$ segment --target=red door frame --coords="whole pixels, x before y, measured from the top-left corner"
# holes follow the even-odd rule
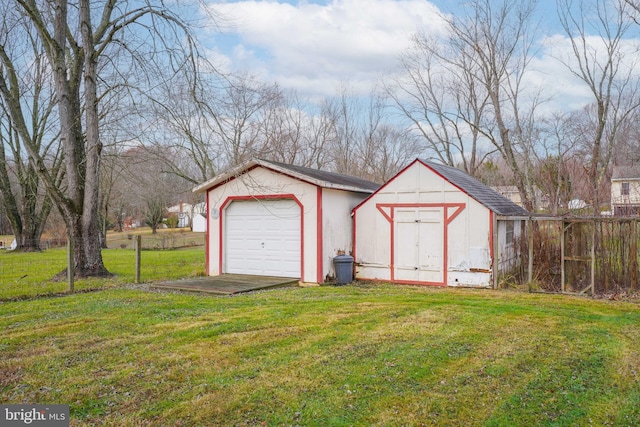
[[[448,272],[448,226],[466,207],[466,203],[377,203],[376,208],[390,224],[390,281],[397,283],[439,286],[447,286]],[[443,222],[443,282],[423,282],[417,281],[395,280],[395,229],[394,225],[395,211],[398,208],[443,208],[444,221]],[[455,209],[452,213],[448,209]]]

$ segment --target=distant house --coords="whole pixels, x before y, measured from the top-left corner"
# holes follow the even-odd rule
[[[614,216],[636,216],[640,215],[640,166],[635,165],[633,166],[614,166],[611,181],[611,203],[612,211]]]
[[[516,186],[493,186],[491,188],[501,195],[515,204],[522,207],[524,206],[519,190]]]
[[[167,208],[167,212],[170,214],[175,214],[178,218],[177,228],[182,228],[189,227],[191,223],[192,212],[193,210],[193,205],[180,201],[179,204]]]
[[[206,204],[203,202],[195,204],[194,205],[180,201],[178,204],[167,208],[167,213],[176,215],[178,218],[178,222],[177,227],[179,228],[194,227],[194,222],[197,215],[204,216],[206,209]],[[205,231],[203,230],[192,230],[195,231]]]
[[[519,206],[524,208],[524,203],[521,196],[517,186],[493,186],[489,187],[498,193],[515,204]],[[550,204],[548,196],[544,194],[538,187],[534,187],[534,196],[537,208],[544,209],[548,209]]]

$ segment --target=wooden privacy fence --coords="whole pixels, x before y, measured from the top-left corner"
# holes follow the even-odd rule
[[[523,220],[522,232],[515,236],[513,245],[518,248],[517,261],[510,270],[499,273],[497,279],[498,287],[507,287],[511,285],[528,285],[530,289],[543,291],[593,295],[615,293],[634,293],[640,290],[640,276],[638,255],[640,218],[607,218],[603,217],[583,218],[534,217]]]

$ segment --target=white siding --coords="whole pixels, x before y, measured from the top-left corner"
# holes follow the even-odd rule
[[[207,217],[208,230],[207,249],[208,275],[218,275],[225,272],[225,242],[221,241],[220,228],[226,217],[226,210],[234,201],[249,200],[273,200],[278,199],[295,200],[301,207],[302,216],[301,227],[301,281],[309,283],[322,282],[327,276],[334,277],[333,260],[339,250],[344,250],[348,255],[352,250],[352,227],[351,210],[369,194],[323,188],[265,168],[258,166],[214,188],[207,191],[208,212]]]
[[[197,232],[206,232],[207,222],[207,220],[203,214],[195,214],[193,220],[192,227],[192,231]]]
[[[301,205],[303,218],[302,223],[302,261],[301,268],[302,274],[301,281],[310,282],[316,282],[317,272],[315,259],[314,255],[317,247],[316,233],[317,215],[316,203],[317,197],[317,187],[282,174],[276,173],[261,167],[257,167],[207,192],[209,210],[208,221],[208,257],[209,275],[218,275],[223,273],[220,267],[224,262],[223,255],[220,251],[220,223],[224,220],[226,207],[234,200],[268,199],[279,198],[295,200]]]
[[[500,220],[498,223],[498,268],[499,272],[507,272],[517,266],[520,261],[520,253],[518,249],[518,245],[523,237],[523,232],[524,221],[518,220]]]
[[[393,280],[398,282],[448,285],[453,286],[477,286],[486,287],[491,285],[491,251],[490,247],[491,215],[489,210],[421,163],[415,162],[388,183],[363,204],[355,210],[356,236],[356,277],[373,280]],[[412,209],[414,225],[398,223]],[[437,241],[432,248],[425,247],[424,241],[429,239]],[[440,263],[448,268],[435,272],[434,266]],[[415,257],[417,253],[421,259],[407,261],[405,257]],[[391,266],[392,250],[395,264],[393,271]],[[410,272],[412,262],[415,273]],[[393,242],[391,234],[392,226],[394,231]],[[397,267],[406,267],[401,272]],[[392,217],[395,224],[389,223]]]
[[[323,236],[322,262],[323,268],[323,279],[327,277],[334,278],[335,274],[333,262],[333,258],[338,255],[338,251],[344,251],[345,254],[351,254],[353,249],[352,243],[353,237],[353,232],[351,212],[353,208],[365,199],[369,194],[358,193],[335,190],[325,188],[322,193],[323,215],[323,226],[322,230]]]

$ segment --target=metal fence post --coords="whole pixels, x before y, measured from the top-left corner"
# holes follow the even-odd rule
[[[533,220],[530,216],[527,221],[528,237],[528,257],[527,276],[528,282],[530,287],[533,280],[533,274],[534,240],[534,227]]]
[[[72,239],[69,235],[68,237],[67,252],[67,276],[69,288],[69,293],[74,293],[74,271],[75,267],[74,258],[74,247]]]
[[[590,272],[590,284],[589,286],[591,290],[591,296],[595,295],[595,275],[596,253],[596,222],[594,219],[593,223],[592,236],[592,242],[590,254],[591,261]]]
[[[565,257],[566,243],[566,236],[568,229],[572,224],[563,219],[561,233],[560,238],[561,238],[560,242],[561,262],[561,292],[565,294],[566,288],[565,290],[566,274],[566,261]]]
[[[135,244],[134,243],[135,249],[135,283],[138,284],[140,283],[141,258],[141,235],[136,235],[134,240]]]
[[[499,262],[500,252],[499,254],[500,247],[498,239],[499,239],[499,232],[498,228],[499,224],[496,213],[492,213],[491,217],[492,227],[492,242],[493,246],[492,250],[493,254],[492,266],[493,278],[492,289],[499,289]]]

